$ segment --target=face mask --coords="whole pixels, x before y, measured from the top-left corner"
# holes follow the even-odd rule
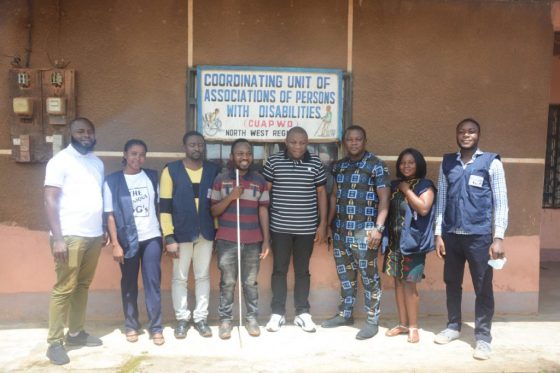
[[[499,259],[492,259],[488,260],[488,264],[495,269],[498,270],[502,269],[505,265],[507,261],[506,257]]]

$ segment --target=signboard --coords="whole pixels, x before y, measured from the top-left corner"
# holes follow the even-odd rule
[[[294,126],[299,126],[307,130],[310,142],[335,142],[340,138],[342,129],[343,82],[341,70],[293,68],[274,68],[223,66],[199,66],[197,70],[198,128],[207,140],[232,141],[238,138],[244,138],[256,142],[281,142],[285,139],[287,131]]]

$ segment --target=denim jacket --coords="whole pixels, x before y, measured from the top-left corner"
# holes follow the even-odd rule
[[[125,179],[123,171],[118,171],[106,177],[106,181],[111,191],[113,206],[113,215],[115,219],[117,230],[117,237],[120,244],[124,251],[124,257],[128,259],[134,257],[139,250],[138,234],[134,219],[132,199]],[[154,204],[157,208],[158,195],[157,191],[158,179],[157,171],[149,169],[143,169],[153,185],[154,191]]]

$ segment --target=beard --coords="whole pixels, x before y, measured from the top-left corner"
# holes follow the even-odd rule
[[[83,145],[72,137],[71,139],[71,143],[74,148],[80,153],[85,155],[93,150],[96,144],[96,140],[92,140],[94,141],[88,146]]]
[[[197,161],[202,159],[203,155],[203,153],[199,152],[194,152],[190,154],[189,158],[192,160]]]

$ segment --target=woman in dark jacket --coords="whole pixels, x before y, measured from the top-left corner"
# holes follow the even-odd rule
[[[158,190],[158,176],[156,171],[142,168],[147,152],[147,146],[142,140],[132,139],[125,144],[123,158],[124,169],[107,176],[104,188],[104,210],[107,215],[107,226],[113,247],[113,257],[120,265],[122,275],[121,280],[121,290],[125,324],[126,339],[130,342],[136,342],[141,328],[138,318],[138,275],[141,266],[147,312],[150,324],[149,329],[150,337],[156,345],[162,345],[165,341],[162,333],[161,316],[161,299],[160,292],[161,272],[160,263],[162,251],[162,242],[157,210]]]
[[[409,148],[402,151],[397,159],[396,172],[398,179],[391,183],[391,198],[388,223],[388,249],[385,255],[384,272],[390,276],[394,277],[397,305],[400,323],[386,332],[386,336],[396,336],[400,334],[408,334],[408,342],[416,344],[419,340],[417,319],[419,304],[419,298],[416,284],[424,277],[424,270],[426,253],[434,249],[433,227],[435,212],[433,206],[435,195],[435,188],[432,181],[425,179],[426,173],[426,163],[422,154],[415,149]]]

